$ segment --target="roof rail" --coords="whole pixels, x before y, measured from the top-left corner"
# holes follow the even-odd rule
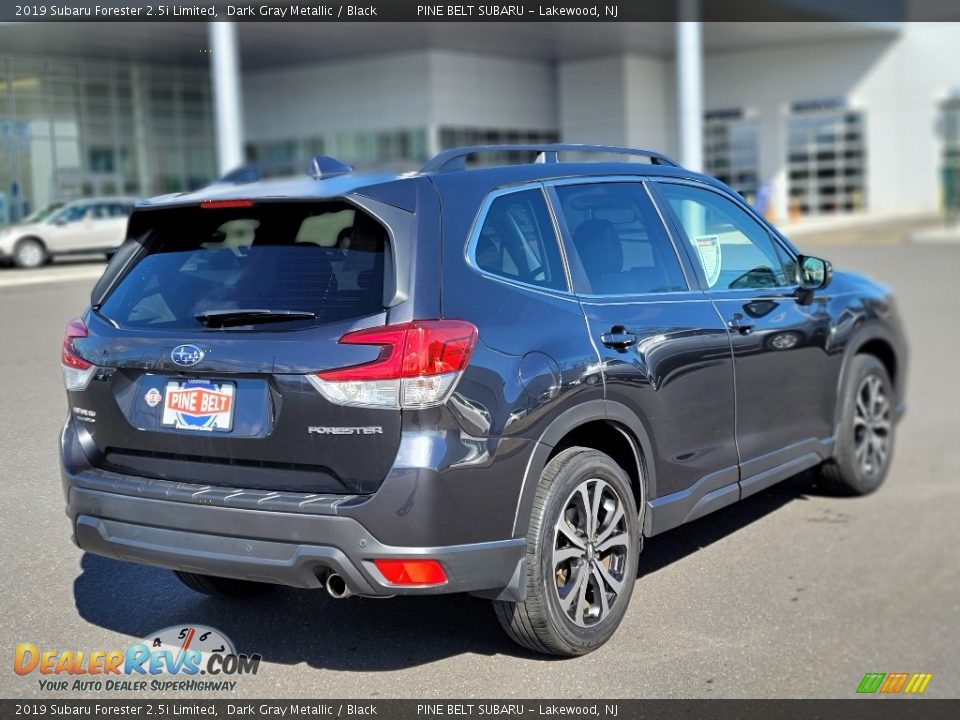
[[[679,167],[678,164],[663,154],[649,150],[603,145],[567,144],[518,144],[516,145],[498,145],[472,146],[453,148],[442,151],[422,166],[420,172],[448,172],[466,169],[466,160],[469,155],[498,152],[525,151],[539,153],[534,163],[559,163],[558,152],[605,153],[647,157],[652,164]]]
[[[308,175],[314,179],[318,180],[340,175],[348,174],[352,172],[351,167],[331,157],[323,155],[316,155],[311,162],[308,168]]]

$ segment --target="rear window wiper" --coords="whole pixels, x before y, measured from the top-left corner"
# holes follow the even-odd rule
[[[304,319],[316,319],[317,315],[312,312],[306,311],[275,309],[254,309],[218,309],[205,311],[195,316],[196,320],[208,327],[222,327],[234,325],[243,325],[286,321]]]

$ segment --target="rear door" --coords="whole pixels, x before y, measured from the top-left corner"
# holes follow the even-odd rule
[[[389,402],[377,407],[355,405],[350,383],[339,385],[340,395],[331,400],[329,386],[319,381],[316,372],[368,363],[381,357],[381,346],[339,343],[348,331],[385,324],[384,293],[389,235],[383,224],[347,201],[266,203],[230,202],[141,212],[133,225],[146,230],[136,241],[143,247],[133,265],[88,317],[89,336],[79,341],[80,355],[103,369],[87,389],[71,394],[71,406],[83,409],[93,464],[120,472],[204,484],[306,492],[338,493],[374,491],[385,476],[400,443],[400,410]]]
[[[111,205],[104,202],[96,202],[91,205],[82,223],[83,232],[76,245],[73,249],[77,251],[88,250],[102,250],[120,244],[126,223],[124,219],[113,217],[111,211]],[[120,235],[120,240],[116,239],[116,235]]]
[[[742,490],[744,497],[819,462],[831,435],[840,355],[828,353],[830,318],[828,294],[818,293],[810,306],[797,302],[794,258],[748,210],[723,193],[701,186],[663,181],[655,184],[668,212],[697,262],[696,269],[710,297],[728,327],[735,359],[737,400],[737,440],[742,460]]]
[[[127,225],[132,209],[130,204],[118,201],[111,201],[98,204],[95,208],[96,237],[97,249],[112,250],[120,246],[125,238]]]
[[[676,250],[643,182],[631,178],[588,182],[581,180],[552,184],[552,196],[561,221],[574,286],[588,320],[590,334],[601,356],[607,399],[627,406],[642,420],[652,444],[656,486],[650,489],[653,499],[652,532],[658,532],[738,500],[733,365],[727,332],[710,301],[696,285],[688,259]]]

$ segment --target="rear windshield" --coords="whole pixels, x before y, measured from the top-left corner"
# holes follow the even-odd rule
[[[240,321],[231,322],[229,330],[286,329],[365,316],[383,311],[384,263],[387,234],[383,226],[361,210],[342,202],[320,203],[274,203],[235,208],[190,208],[147,212],[157,216],[141,239],[148,253],[130,269],[100,306],[99,312],[123,327],[159,329],[202,329],[211,327],[208,317],[249,310],[277,312],[277,317],[247,323]],[[284,319],[280,313],[290,313],[291,319]]]

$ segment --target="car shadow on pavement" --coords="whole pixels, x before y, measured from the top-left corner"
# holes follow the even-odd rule
[[[466,595],[447,595],[382,599],[352,598],[335,601],[322,590],[306,590],[282,587],[257,598],[237,601],[203,596],[182,585],[171,572],[158,568],[124,562],[85,553],[81,561],[81,573],[74,582],[74,599],[80,616],[92,624],[139,639],[168,626],[198,624],[211,626],[225,633],[243,654],[259,653],[266,662],[289,664],[306,663],[313,667],[345,671],[388,671],[418,666],[463,653],[534,657],[508,640],[501,630],[489,601]]]
[[[354,672],[399,670],[466,653],[540,658],[511,643],[501,630],[488,601],[466,595],[333,600],[323,591],[283,588],[259,597],[238,601],[203,596],[183,586],[171,572],[158,568],[113,560],[87,553],[81,559],[81,573],[74,582],[74,596],[79,615],[92,624],[139,639],[168,626],[199,624],[215,627],[232,639],[241,653],[259,653],[265,661],[286,664],[306,663],[313,667]],[[811,484],[810,473],[804,473],[697,521],[649,540],[641,558],[639,576],[655,573],[790,503],[821,492]]]
[[[812,472],[800,473],[758,493],[687,524],[647,540],[639,563],[638,578],[655,573],[737,531],[794,501],[806,499],[813,496],[832,495],[829,490],[816,484]]]

